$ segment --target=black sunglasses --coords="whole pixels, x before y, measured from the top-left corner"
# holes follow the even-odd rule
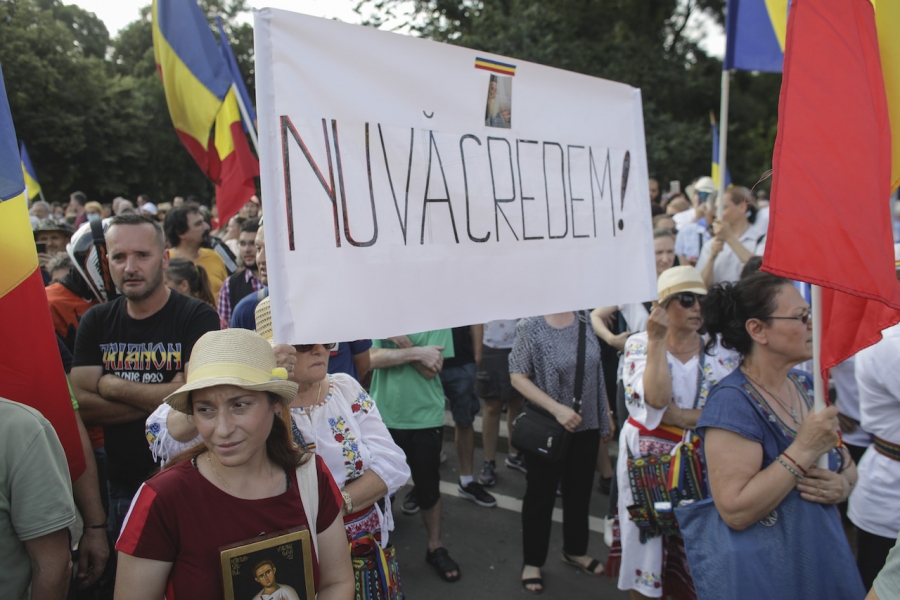
[[[297,352],[304,353],[309,352],[317,345],[321,345],[325,350],[330,351],[334,349],[337,345],[337,343],[328,343],[326,344],[301,344],[293,346]]]
[[[688,309],[693,307],[701,298],[696,294],[688,292],[683,292],[670,296],[667,300],[666,304],[667,304],[674,300],[677,300],[683,308]]]
[[[765,319],[795,320],[801,322],[805,327],[809,322],[812,317],[812,313],[813,312],[809,311],[801,315],[795,316],[773,316],[765,317]]]

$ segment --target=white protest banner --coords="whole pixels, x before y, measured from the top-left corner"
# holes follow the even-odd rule
[[[267,262],[275,337],[279,342],[308,343],[384,337],[439,328],[654,299],[656,288],[640,90],[621,84],[468,49],[274,9],[255,12],[256,85]]]

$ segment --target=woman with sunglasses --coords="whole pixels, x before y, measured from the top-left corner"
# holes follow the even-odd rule
[[[411,476],[404,453],[393,441],[371,397],[353,377],[342,373],[328,374],[329,353],[337,344],[325,344],[279,345],[275,347],[280,366],[284,364],[289,372],[288,380],[299,384],[298,393],[291,404],[292,432],[296,443],[322,457],[332,473],[345,499],[345,527],[350,540],[361,534],[371,533],[385,547],[393,524],[389,497],[397,492]],[[265,338],[272,340],[272,330],[269,297],[256,306],[257,331]],[[383,498],[386,504],[384,512],[376,503]]]
[[[740,367],[714,387],[697,425],[707,462],[712,499],[678,510],[698,592],[716,589],[715,597],[788,599],[793,598],[861,598],[866,595],[835,505],[847,499],[857,480],[856,467],[838,435],[837,407],[832,406],[814,413],[812,376],[793,368],[812,357],[812,324],[810,307],[790,281],[765,273],[754,274],[736,283],[713,286],[702,309],[709,333],[720,336],[721,345],[742,355]],[[828,469],[817,468],[817,458],[828,453]],[[719,541],[707,548],[713,538]]]
[[[624,371],[625,400],[629,415],[620,435],[617,474],[620,483],[618,505],[622,552],[618,583],[619,589],[630,591],[631,599],[667,597],[683,599],[696,597],[681,538],[670,532],[638,525],[632,519],[629,509],[641,504],[641,499],[658,495],[665,483],[637,481],[629,473],[629,459],[668,454],[682,441],[695,442],[693,433],[710,388],[737,367],[737,355],[716,345],[710,352],[703,352],[707,341],[700,331],[703,324],[700,300],[707,292],[699,270],[690,266],[678,266],[665,270],[658,278],[658,306],[654,308],[648,320],[647,331],[630,336],[625,344]],[[635,491],[634,485],[643,486]]]

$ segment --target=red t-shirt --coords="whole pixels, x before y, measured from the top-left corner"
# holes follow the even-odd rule
[[[190,461],[185,461],[156,475],[141,486],[132,504],[116,546],[117,551],[138,557],[174,563],[166,587],[166,600],[219,600],[224,597],[219,548],[258,536],[277,532],[308,524],[297,485],[296,472],[291,472],[291,488],[278,496],[257,500],[245,500],[227,494],[203,477]],[[316,531],[325,531],[340,514],[343,500],[330,472],[320,457],[315,456],[318,478],[319,506]],[[316,592],[318,591],[319,569],[313,548],[313,566]]]

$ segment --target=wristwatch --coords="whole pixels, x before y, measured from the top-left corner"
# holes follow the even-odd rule
[[[347,492],[342,490],[341,494],[343,498],[343,503],[345,514],[349,515],[353,513],[353,504],[352,499]]]

